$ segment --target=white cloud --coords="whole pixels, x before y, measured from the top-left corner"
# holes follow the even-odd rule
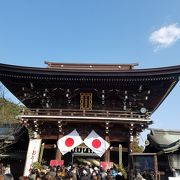
[[[178,40],[180,39],[180,26],[179,28],[178,24],[171,24],[173,25],[165,26],[163,27],[158,30],[155,31],[151,34],[149,39],[152,44],[155,45],[155,51],[159,50],[161,48],[166,48],[172,45]]]

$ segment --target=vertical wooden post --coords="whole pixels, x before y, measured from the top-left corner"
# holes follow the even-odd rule
[[[131,125],[131,127],[129,131],[129,140],[128,155],[128,168],[129,174],[128,172],[129,179],[133,178],[131,177],[132,173],[131,165],[130,162],[131,164],[131,159],[130,154],[133,153],[133,143],[134,139],[133,132],[133,128],[132,130],[133,125]]]
[[[104,161],[106,162],[110,162],[110,149],[109,149],[107,150],[106,151],[104,157]],[[110,143],[110,139],[109,134],[106,134],[105,136],[105,140],[109,143]]]
[[[133,153],[133,141],[129,141],[129,154],[132,153]]]
[[[39,160],[38,159],[39,163],[42,163],[43,154],[44,150],[44,147],[45,143],[43,143],[42,142],[40,151]]]
[[[133,148],[134,134],[133,136],[134,132],[134,124],[130,124],[129,131],[129,153],[132,153],[133,152]]]
[[[55,159],[57,160],[61,160],[62,159],[62,155],[58,147],[56,149],[56,155]],[[61,134],[59,136],[58,134],[58,139],[59,139],[64,136]]]
[[[58,140],[63,137],[62,128],[62,120],[59,119],[58,122],[59,134],[57,140]],[[62,154],[59,149],[60,148],[56,147],[56,155],[55,159],[57,160],[61,160],[62,158]],[[62,115],[62,111],[60,111],[60,115]]]
[[[119,166],[123,165],[122,164],[122,146],[123,145],[119,144]]]

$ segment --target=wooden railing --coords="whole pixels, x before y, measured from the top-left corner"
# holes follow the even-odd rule
[[[22,111],[22,115],[33,115],[50,116],[68,116],[77,117],[81,116],[82,117],[101,117],[118,118],[134,118],[145,119],[149,117],[149,114],[143,114],[135,112],[129,111],[131,112],[125,111],[117,111],[99,110],[87,110],[69,109],[27,109],[29,110],[24,110]]]

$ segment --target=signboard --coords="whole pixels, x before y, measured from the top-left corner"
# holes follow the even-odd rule
[[[76,147],[72,150],[70,151],[73,153],[79,153],[80,155],[80,153],[84,155],[85,154],[95,154],[91,149],[86,146],[79,146],[77,147]]]
[[[63,166],[64,164],[64,160],[51,160],[50,162],[50,166],[53,166],[51,167],[56,166]]]
[[[142,155],[134,157],[134,163],[135,163],[134,165],[136,169],[138,169],[143,172],[144,171],[150,171],[154,169],[154,156],[149,156],[151,155],[147,156],[149,155],[143,156]]]
[[[80,110],[92,110],[92,93],[80,93]]]
[[[100,162],[100,167],[104,170],[106,171],[108,169],[113,168],[113,162]]]
[[[26,158],[25,168],[24,171],[24,176],[28,176],[30,173],[30,169],[32,169],[32,165],[34,162],[38,162],[39,154],[40,152],[41,142],[43,140],[39,139],[30,139],[27,153]]]
[[[154,176],[155,179],[157,179],[158,166],[157,163],[157,155],[154,153],[131,153],[130,156],[131,159],[130,168],[132,172],[130,174],[132,179],[134,175],[135,177],[138,171],[141,175],[143,174],[147,177],[143,177],[146,179],[150,176]]]

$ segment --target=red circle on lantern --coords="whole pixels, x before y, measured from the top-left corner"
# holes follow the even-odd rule
[[[72,138],[68,138],[65,140],[65,144],[67,147],[71,147],[74,143],[74,139]]]
[[[99,148],[101,145],[101,141],[98,139],[94,139],[92,142],[92,146],[95,148]]]

